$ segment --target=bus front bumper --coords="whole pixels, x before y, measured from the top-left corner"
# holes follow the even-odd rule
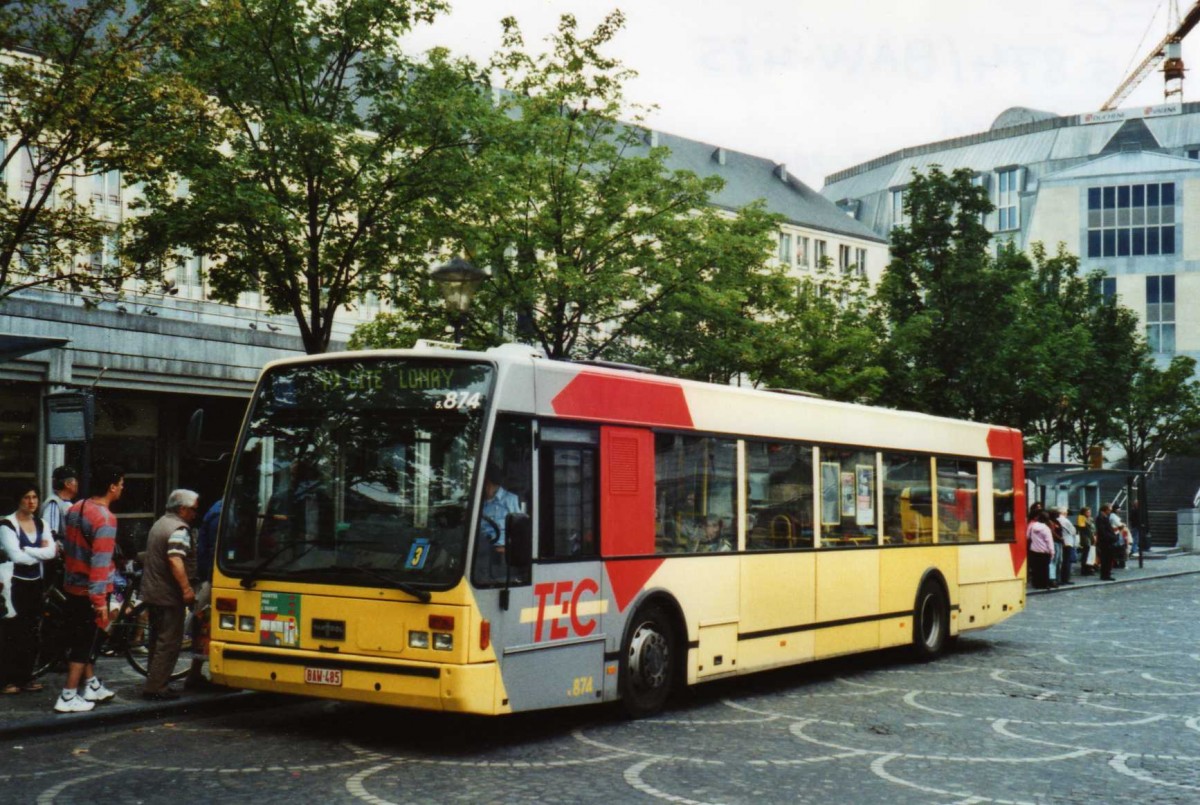
[[[213,641],[210,646],[209,665],[214,682],[228,687],[421,709],[486,714],[510,712],[506,700],[499,694],[498,669],[494,662],[466,665],[405,662],[378,658],[281,649]]]

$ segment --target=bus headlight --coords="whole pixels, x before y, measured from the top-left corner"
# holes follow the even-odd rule
[[[437,632],[433,632],[433,648],[436,650],[449,651],[453,650],[453,636],[451,633]]]
[[[421,631],[410,631],[408,643],[410,648],[425,649],[429,649],[429,632]]]
[[[220,629],[235,630],[235,615],[230,613],[221,613],[219,619],[219,625]]]
[[[239,616],[238,629],[243,632],[251,632],[255,631],[255,618],[252,616]]]

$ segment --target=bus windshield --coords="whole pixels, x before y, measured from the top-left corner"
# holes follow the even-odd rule
[[[226,500],[218,559],[221,570],[249,587],[259,578],[407,589],[452,586],[461,575],[465,557],[471,490],[494,372],[488,364],[414,358],[345,360],[279,367],[264,375],[254,398]]]

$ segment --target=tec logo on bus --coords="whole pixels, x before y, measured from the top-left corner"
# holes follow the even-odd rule
[[[584,637],[595,631],[598,625],[597,616],[606,613],[608,606],[608,599],[599,598],[599,587],[595,579],[585,578],[577,581],[565,580],[537,584],[532,588],[537,605],[521,610],[521,623],[534,623],[534,642],[561,640],[570,637]]]

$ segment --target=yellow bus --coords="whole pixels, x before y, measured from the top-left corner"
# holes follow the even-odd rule
[[[408,707],[490,714],[617,700],[634,716],[655,712],[681,686],[883,647],[910,646],[919,658],[935,658],[955,635],[994,624],[1023,609],[1025,601],[1024,489],[1021,434],[1011,429],[799,396],[678,380],[615,367],[548,360],[534,347],[508,345],[483,352],[424,349],[336,354],[277,362],[265,367],[248,411],[226,489],[214,577],[211,668],[215,681],[235,687]]]

